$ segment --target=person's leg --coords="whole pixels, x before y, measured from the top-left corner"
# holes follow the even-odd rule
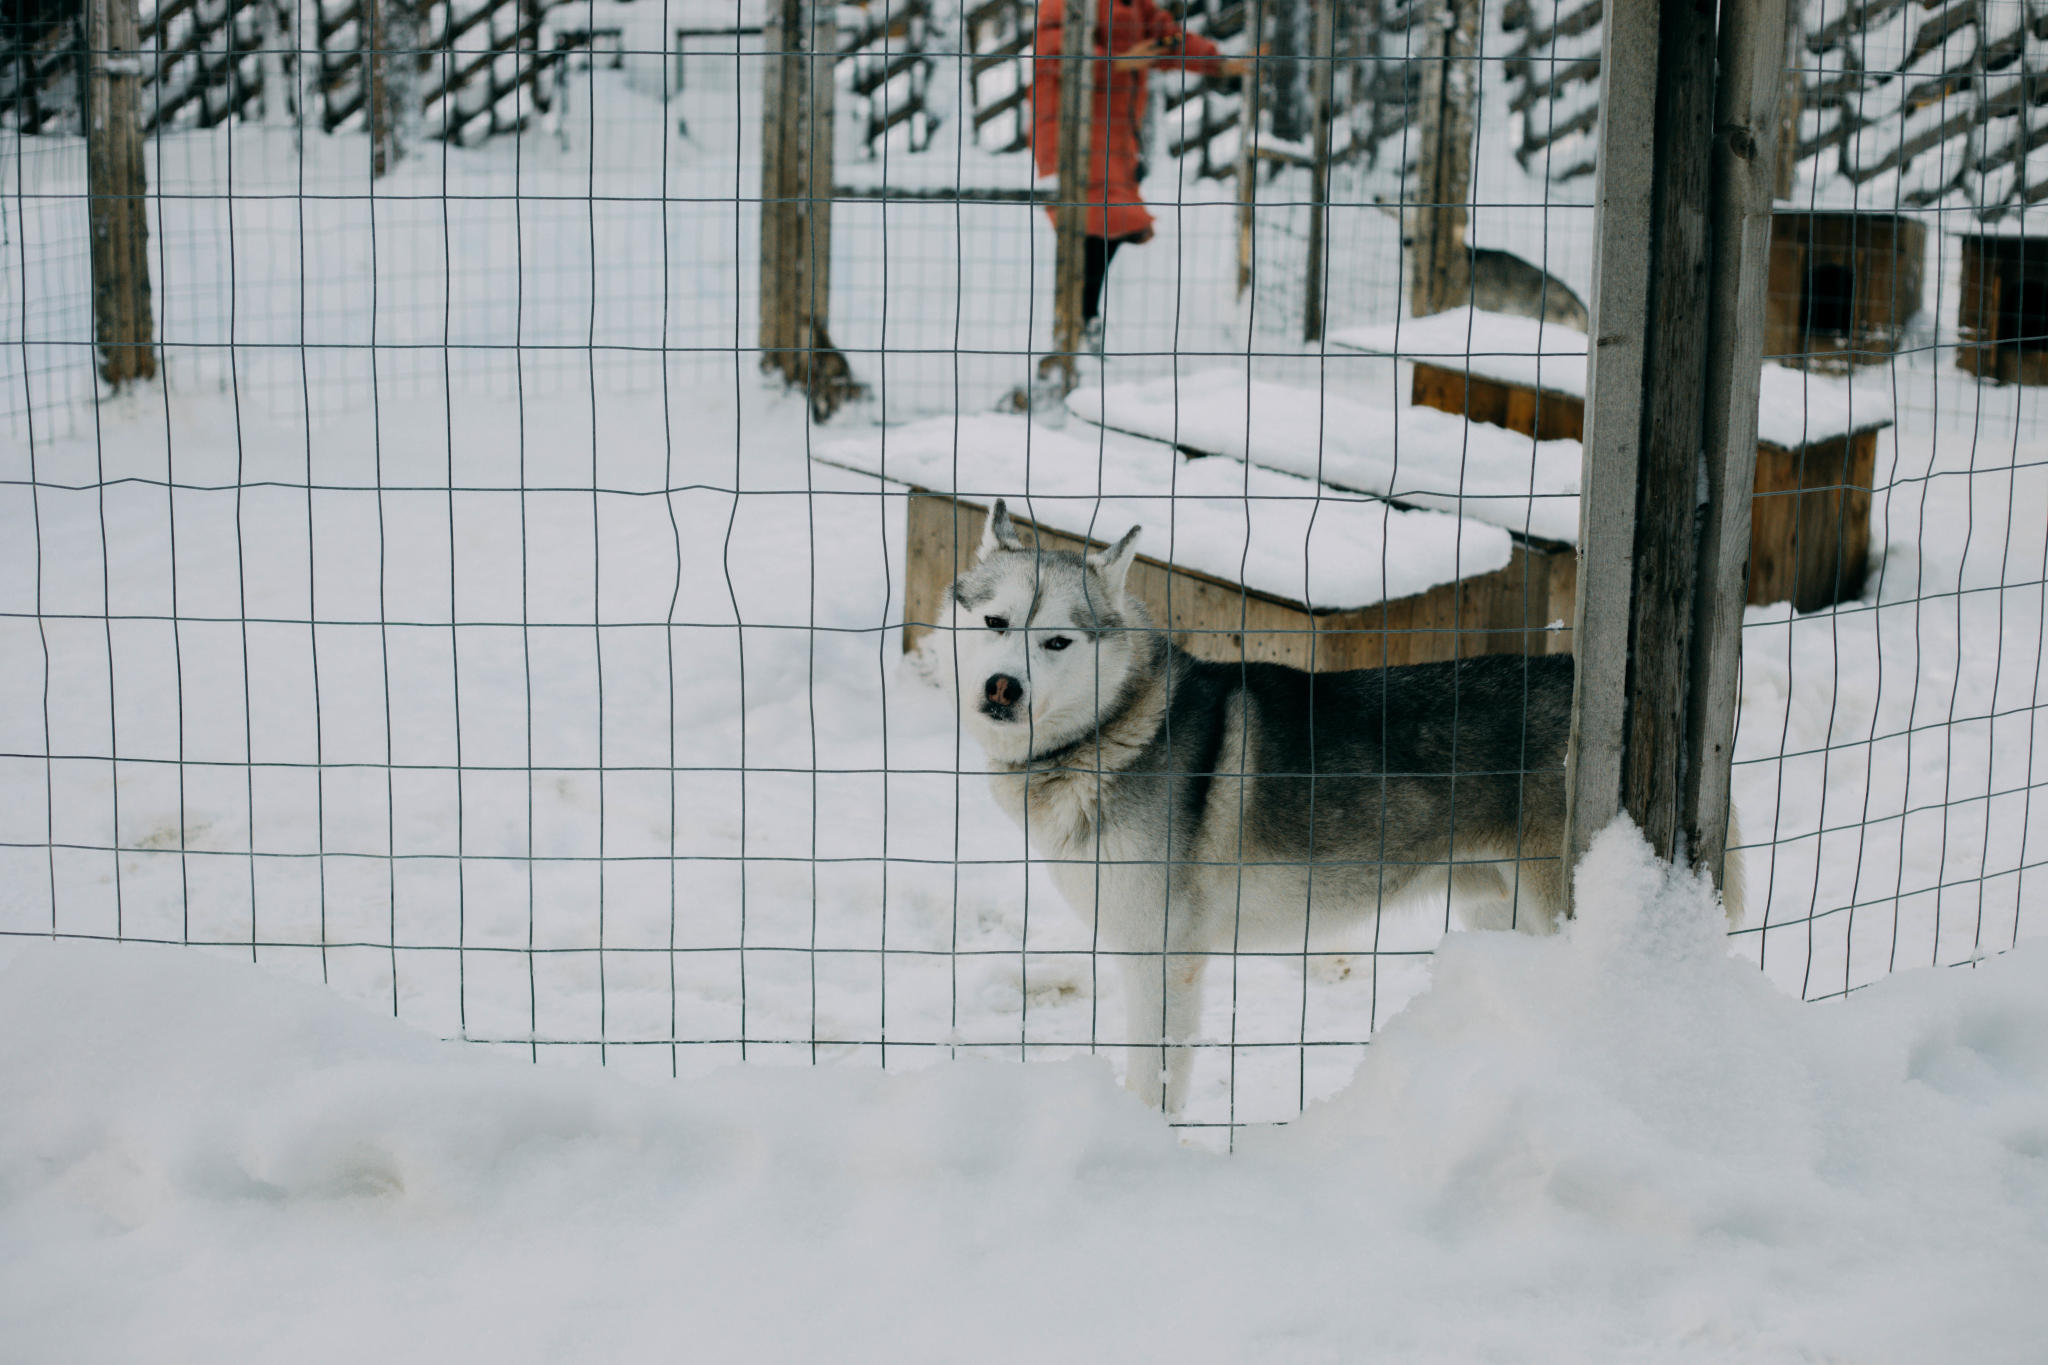
[[[1081,315],[1084,323],[1098,317],[1100,298],[1108,263],[1119,242],[1090,235],[1084,242],[1084,277]]]

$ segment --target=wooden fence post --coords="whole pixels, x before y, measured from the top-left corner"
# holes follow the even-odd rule
[[[1304,318],[1304,341],[1312,343],[1321,341],[1325,326],[1326,250],[1335,60],[1335,7],[1332,0],[1312,0],[1312,64],[1309,83],[1312,154]]]
[[[1785,0],[1723,0],[1721,30],[1689,0],[1610,6],[1605,17],[1594,280],[1574,651],[1578,661],[1568,779],[1567,861],[1575,863],[1615,813],[1626,810],[1661,856],[1720,871],[1725,835],[1740,624],[1747,566],[1773,164]]]
[[[1082,299],[1084,287],[1090,178],[1096,7],[1095,0],[1063,0],[1055,220],[1054,343],[1052,352],[1039,361],[1040,380],[1058,380],[1064,392],[1077,382],[1077,356],[1083,337]]]
[[[1699,588],[1695,596],[1681,827],[1692,864],[1706,866],[1719,886],[1731,821],[1730,789],[1742,627],[1752,541],[1751,520],[1756,473],[1760,379],[1767,327],[1767,287],[1778,169],[1775,136],[1786,85],[1784,37],[1789,0],[1723,0],[1718,39],[1707,372],[1705,376],[1704,451],[1707,499],[1701,526]]]
[[[157,369],[153,346],[152,294],[147,254],[146,175],[140,116],[141,61],[135,0],[88,0],[86,103],[89,214],[95,330],[104,381],[117,388],[131,381],[154,378]]]
[[[365,115],[371,143],[372,179],[380,179],[401,161],[404,151],[401,135],[404,106],[414,84],[411,67],[417,42],[408,0],[361,0],[367,49]]]
[[[1465,305],[1470,300],[1470,264],[1465,240],[1471,179],[1474,111],[1478,92],[1477,50],[1480,0],[1435,0],[1426,23],[1419,95],[1416,195],[1406,226],[1410,244],[1410,296],[1412,316],[1425,316]]]
[[[773,0],[764,29],[765,54],[761,216],[760,340],[763,371],[780,371],[787,386],[804,389],[816,421],[825,421],[845,403],[865,392],[828,334],[834,149],[834,73],[839,39],[834,7],[822,0]]]
[[[1242,79],[1238,125],[1239,140],[1236,167],[1238,267],[1237,292],[1240,300],[1253,283],[1254,261],[1257,158],[1256,152],[1263,102],[1261,97],[1266,76],[1262,26],[1264,7],[1259,0],[1245,0],[1247,11],[1246,25],[1250,33],[1250,67]]]

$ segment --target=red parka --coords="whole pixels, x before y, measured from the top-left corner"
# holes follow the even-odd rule
[[[1089,63],[1094,84],[1087,231],[1096,236],[1119,238],[1144,231],[1154,221],[1140,199],[1137,181],[1140,129],[1146,105],[1148,72],[1116,72],[1108,60]],[[1097,0],[1097,25],[1091,49],[1096,55],[1125,53],[1149,40],[1162,50],[1153,68],[1183,67],[1198,75],[1218,74],[1220,50],[1211,40],[1188,33],[1152,0]],[[1056,175],[1064,9],[1063,0],[1040,0],[1035,42],[1034,77],[1031,91],[1033,151],[1039,175]]]

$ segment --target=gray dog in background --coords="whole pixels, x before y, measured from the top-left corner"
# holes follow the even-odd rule
[[[1461,661],[1312,674],[1278,664],[1203,662],[1171,643],[1125,587],[1140,527],[1106,551],[1084,555],[1025,546],[1000,500],[987,521],[977,563],[949,588],[955,671],[964,723],[987,753],[995,799],[1024,829],[1067,901],[1123,966],[1130,1048],[1126,1085],[1171,1114],[1185,1105],[1207,961],[1235,950],[1305,951],[1309,931],[1363,921],[1403,898],[1449,891],[1469,926],[1551,932],[1567,910],[1562,844],[1574,664],[1568,655],[1487,655]]]

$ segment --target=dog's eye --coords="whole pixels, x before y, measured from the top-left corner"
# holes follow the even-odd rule
[[[1072,641],[1069,637],[1061,636],[1056,636],[1045,641],[1044,646],[1047,650],[1056,651],[1064,650],[1070,646]]]
[[[1009,626],[1009,620],[1005,617],[991,615],[984,618],[985,625],[992,630],[999,632],[1007,630]]]

